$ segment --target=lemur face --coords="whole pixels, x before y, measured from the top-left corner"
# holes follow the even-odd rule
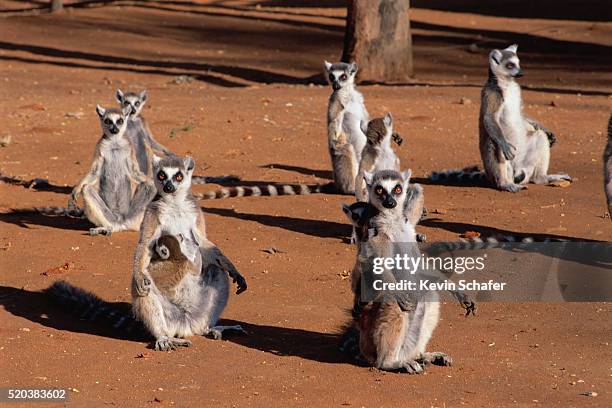
[[[514,44],[503,50],[494,50],[491,52],[489,57],[490,67],[494,74],[499,78],[519,78],[523,76],[523,72],[520,66],[520,61],[517,54],[518,45]]]
[[[357,202],[350,205],[342,204],[342,210],[349,220],[352,225],[356,227],[360,225],[360,221],[361,222],[366,211],[367,203],[363,202]]]
[[[336,63],[332,64],[326,61],[325,62],[325,71],[326,77],[328,81],[332,87],[334,91],[337,91],[344,87],[348,85],[354,84],[355,75],[356,75],[358,68],[357,64],[354,62],[350,64],[344,63]]]
[[[147,91],[145,90],[137,94],[138,93],[129,92],[124,94],[119,88],[116,94],[117,99],[123,109],[127,107],[131,109],[131,115],[136,116],[140,115],[141,111],[145,104],[147,99]]]
[[[110,138],[120,136],[122,136],[127,126],[127,121],[129,116],[130,110],[128,107],[121,110],[113,109],[105,109],[98,105],[97,104],[96,110],[100,118],[101,125],[104,135]]]
[[[403,211],[404,204],[411,174],[411,170],[409,169],[401,173],[395,171],[387,170],[380,171],[373,174],[366,172],[364,176],[368,190],[370,203],[381,212],[387,212],[397,208],[400,212]]]
[[[190,157],[183,158],[176,156],[168,156],[161,158],[157,156],[153,156],[153,171],[155,183],[157,190],[160,195],[172,195],[180,193],[184,193],[188,191],[191,184],[191,180],[195,164],[194,160]]]

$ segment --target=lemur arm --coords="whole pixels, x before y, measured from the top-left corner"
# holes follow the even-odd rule
[[[547,136],[549,142],[549,146],[551,147],[556,143],[557,139],[555,134],[540,123],[530,117],[524,116],[525,121],[530,125],[536,130],[542,130]]]
[[[245,279],[237,270],[233,264],[214,243],[209,240],[206,235],[205,223],[203,214],[200,212],[197,219],[196,232],[202,256],[202,265],[213,263],[229,274],[229,275],[237,285],[236,295],[244,292],[247,288],[247,283]]]
[[[84,187],[87,185],[93,184],[98,181],[102,170],[103,159],[101,153],[100,145],[99,142],[94,151],[93,159],[91,167],[89,171],[83,178],[78,185],[73,188],[69,201],[68,206],[73,208],[76,204],[76,201],[81,193]]]
[[[515,147],[506,141],[498,121],[498,116],[502,106],[502,96],[497,92],[487,92],[483,97],[483,107],[488,110],[489,114],[483,115],[484,119],[483,118],[484,126],[488,135],[502,152],[506,160],[510,161],[515,157],[514,153]]]
[[[137,159],[135,150],[130,146],[130,158],[128,166],[128,170],[131,177],[138,183],[148,182],[148,179],[145,174],[142,173],[138,164],[138,160]],[[150,162],[147,166],[151,166]]]
[[[344,108],[343,104],[339,101],[335,99],[330,105],[328,109],[328,142],[334,141],[338,138],[342,131],[342,124],[344,116]]]
[[[150,291],[151,279],[147,270],[153,253],[152,249],[156,238],[160,235],[161,227],[155,215],[155,212],[149,208],[146,209],[141,226],[140,237],[136,247],[133,266],[132,285],[133,295],[141,296],[147,296]]]

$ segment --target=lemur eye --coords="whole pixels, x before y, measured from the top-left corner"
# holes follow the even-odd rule
[[[129,105],[129,101],[125,100],[123,104],[125,105],[123,106],[128,106]]]
[[[109,125],[113,122],[108,118],[107,117],[104,121],[104,123],[107,125]]]
[[[140,102],[138,101],[136,101],[135,106],[138,107],[140,106]]]
[[[347,79],[347,75],[346,74],[342,74],[340,77],[341,80],[344,81]]]
[[[515,66],[515,64],[511,62],[510,62],[506,64],[507,69],[513,69]]]
[[[117,120],[117,124],[120,126],[124,123],[123,118],[122,120],[121,118]]]
[[[166,179],[167,177],[165,173],[166,172],[160,171],[159,171],[157,175],[158,179],[162,181]]]
[[[374,191],[378,195],[382,195],[384,190],[382,187],[383,186],[377,186]]]
[[[182,173],[180,172],[178,172],[174,177],[176,181],[180,182],[182,181],[184,177]]]
[[[335,80],[335,78],[333,74],[330,74],[329,77],[330,81],[334,82],[333,81]]]
[[[400,186],[399,184],[395,186],[393,190],[394,194],[398,195],[402,193],[402,189],[401,184]]]

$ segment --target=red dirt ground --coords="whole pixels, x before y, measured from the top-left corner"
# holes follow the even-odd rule
[[[197,1],[95,2],[54,15],[15,10],[40,7],[41,2],[0,1],[0,136],[12,134],[12,144],[0,150],[1,171],[24,178],[47,177],[56,188],[48,192],[0,184],[0,236],[1,288],[0,386],[71,387],[70,405],[81,406],[538,406],[612,406],[611,303],[481,303],[478,316],[465,318],[457,304],[446,304],[429,348],[448,352],[456,362],[452,368],[433,367],[422,377],[386,373],[357,366],[336,351],[338,329],[346,320],[352,297],[346,275],[354,263],[355,249],[345,241],[350,232],[339,205],[350,197],[327,195],[269,198],[245,198],[203,202],[210,234],[248,279],[249,291],[232,297],[224,319],[241,322],[250,334],[222,341],[194,338],[192,348],[166,353],[148,351],[147,344],[72,318],[47,303],[38,292],[61,277],[110,301],[128,302],[132,258],[137,232],[118,233],[109,238],[86,236],[87,222],[69,219],[5,214],[12,208],[66,204],[69,189],[87,172],[99,130],[94,104],[113,106],[115,88],[149,89],[150,101],[145,114],[157,139],[177,153],[194,155],[198,174],[235,174],[249,182],[327,182],[330,174],[325,135],[326,104],[330,89],[319,84],[323,59],[336,60],[342,47],[344,7],[332,0],[332,7],[314,8],[314,2]],[[570,188],[535,186],[514,195],[482,187],[424,185],[428,209],[442,213],[430,215],[418,229],[432,241],[455,240],[465,231],[540,234],[602,240],[612,239],[612,223],[605,217],[601,169],[606,125],[612,106],[612,23],[595,20],[534,19],[415,8],[412,13],[416,62],[414,83],[397,86],[361,86],[372,117],[390,110],[406,144],[397,150],[403,163],[421,180],[433,170],[478,163],[477,126],[480,87],[486,76],[487,49],[518,42],[522,60],[525,110],[555,131],[560,141],[553,149],[551,171],[565,171],[576,179]],[[41,273],[70,261],[74,264],[67,272],[46,276]],[[194,76],[193,82],[174,84],[178,75]],[[286,252],[272,255],[261,251],[272,246]],[[65,115],[83,111],[81,120]],[[596,398],[582,395],[595,390]]]

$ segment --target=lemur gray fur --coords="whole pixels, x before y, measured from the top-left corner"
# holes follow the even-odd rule
[[[147,205],[155,195],[155,188],[139,169],[135,154],[126,136],[126,131],[130,107],[122,110],[105,109],[98,105],[96,109],[99,116],[103,134],[96,146],[91,169],[73,190],[67,208],[73,211],[76,207],[76,201],[82,192],[84,203],[84,214],[96,227],[90,229],[90,235],[96,235],[100,234],[109,235],[113,232],[125,230],[138,230]]]
[[[361,153],[366,143],[366,137],[360,126],[361,121],[369,122],[369,116],[365,107],[362,94],[358,92],[355,86],[355,78],[358,68],[356,63],[339,63],[331,64],[325,60],[325,72],[327,80],[331,84],[333,91],[329,99],[327,121],[328,146],[331,158],[334,182],[338,191],[343,194],[355,194],[355,179],[361,158]]]
[[[181,158],[172,155],[162,158],[153,156],[153,171],[157,195],[147,208],[141,225],[140,236],[135,253],[132,280],[132,302],[135,315],[140,319],[155,338],[155,349],[165,350],[190,344],[183,337],[198,334],[221,338],[223,331],[229,329],[242,330],[237,326],[215,326],[227,303],[229,295],[229,276],[238,284],[237,294],[247,289],[246,281],[231,262],[214,243],[207,238],[206,229],[203,213],[190,193],[191,179],[195,163],[191,157]],[[178,291],[179,295],[172,299],[165,297],[157,286],[149,271],[155,245],[159,237],[167,234],[184,237],[181,248],[195,248],[194,252],[183,249],[183,253],[195,252],[201,254],[202,268],[201,275],[187,274],[180,285],[186,289]]]
[[[538,122],[524,115],[522,109],[521,88],[515,79],[524,76],[517,53],[518,45],[512,45],[503,50],[493,50],[489,56],[489,75],[481,93],[481,104],[479,120],[479,146],[484,168],[483,172],[473,169],[454,170],[434,173],[429,178],[435,181],[442,179],[454,179],[458,181],[478,181],[485,178],[499,190],[517,192],[525,188],[527,183],[544,184],[562,180],[571,181],[571,177],[566,174],[548,174],[550,155],[550,148],[556,141],[555,135]]]

